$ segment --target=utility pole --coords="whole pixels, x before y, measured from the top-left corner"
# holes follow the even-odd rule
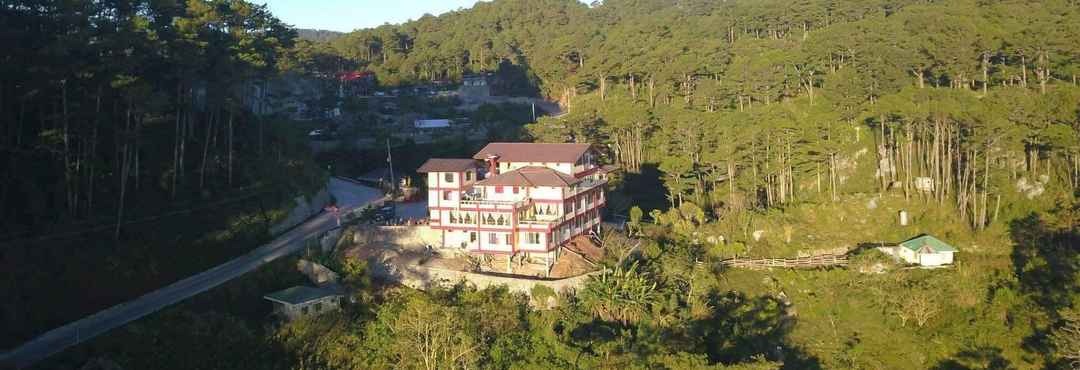
[[[392,196],[396,187],[396,182],[395,177],[393,172],[392,157],[390,149],[390,141],[388,137],[386,141],[387,155],[387,160],[389,169],[391,188],[390,192]]]

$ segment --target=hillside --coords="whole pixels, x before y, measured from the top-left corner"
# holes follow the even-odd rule
[[[297,132],[281,117],[258,114],[255,87],[278,75],[279,54],[291,47],[295,35],[262,7],[243,2],[220,2],[217,7],[147,1],[143,2],[65,2],[46,5],[15,2],[0,6],[1,39],[9,46],[0,69],[0,263],[4,300],[0,305],[1,348],[9,348],[50,329],[202,271],[252,249],[269,239],[268,227],[288,213],[295,196],[314,193],[324,185],[326,175],[313,165],[304,132]]]
[[[608,261],[619,277],[595,282],[592,292],[579,292],[560,313],[530,313],[530,320],[555,320],[558,325],[531,327],[532,350],[574,354],[614,366],[680,367],[746,363],[757,355],[790,368],[1057,368],[1078,348],[1062,331],[1050,340],[1044,333],[1078,325],[1074,308],[1079,254],[1063,246],[1076,242],[1076,194],[1080,186],[1080,50],[1075,42],[1080,10],[1068,1],[726,1],[610,0],[591,7],[569,0],[500,0],[436,17],[352,32],[321,47],[317,54],[375,74],[383,85],[422,84],[483,71],[522,70],[541,95],[558,101],[569,114],[529,124],[524,141],[599,143],[608,160],[626,171],[612,186],[608,210],[611,216],[629,216],[646,245],[621,264]],[[924,232],[946,238],[962,251],[954,270],[918,272],[886,266],[882,276],[857,271],[887,260],[866,246],[898,242]],[[843,271],[726,271],[717,261],[734,255],[781,257],[840,248],[854,250],[861,267]],[[508,337],[474,337],[496,352]],[[914,217],[911,227],[896,224],[901,209]],[[435,300],[442,309],[470,311],[458,303]],[[477,362],[499,369],[499,358],[479,357]],[[351,360],[386,359],[370,351]],[[690,362],[673,365],[675,356]]]
[[[298,39],[316,42],[325,42],[332,41],[342,36],[344,33],[335,31],[315,29],[309,29],[297,28],[296,30]]]
[[[275,265],[191,305],[172,310],[84,346],[50,368],[68,368],[103,358],[130,368],[358,368],[847,369],[1066,369],[1080,360],[1080,80],[1080,10],[1073,1],[759,0],[608,0],[589,6],[575,0],[495,0],[438,16],[351,32],[329,41],[277,45],[271,36],[257,32],[224,35],[215,24],[199,24],[198,40],[213,46],[160,67],[186,74],[159,74],[113,62],[108,86],[80,80],[69,91],[55,81],[87,75],[57,68],[44,77],[6,86],[5,96],[27,96],[28,116],[13,140],[22,154],[5,169],[32,158],[50,158],[33,180],[8,177],[20,189],[47,182],[68,193],[34,209],[46,192],[17,199],[6,195],[3,209],[31,209],[36,226],[86,217],[85,188],[62,185],[106,177],[102,172],[63,171],[86,151],[70,150],[69,123],[105,112],[113,123],[98,158],[112,170],[157,163],[134,177],[121,171],[106,172],[113,191],[136,185],[162,199],[171,194],[213,195],[264,175],[300,188],[317,173],[303,155],[255,140],[260,121],[243,112],[228,93],[244,86],[226,66],[264,77],[261,60],[297,74],[332,76],[344,69],[373,71],[381,87],[430,84],[479,72],[510,73],[531,86],[520,89],[559,101],[566,115],[543,118],[506,134],[522,141],[595,143],[604,161],[622,169],[607,187],[607,221],[628,220],[628,230],[602,233],[604,271],[575,292],[532,291],[532,297],[552,297],[558,308],[536,307],[528,297],[500,289],[475,290],[466,284],[420,291],[373,281],[365,261],[314,255],[339,263],[354,299],[341,313],[267,326],[265,309],[250,303],[289,280],[286,263]],[[958,248],[957,263],[938,270],[902,265],[873,248],[925,233],[940,237]],[[739,270],[722,263],[731,257],[789,257],[838,248],[849,252],[850,267],[804,270]],[[191,107],[197,96],[186,93],[197,75],[208,75],[216,98],[206,111]],[[453,145],[407,146],[406,162],[467,149],[467,142]],[[159,26],[132,13],[125,36],[154,45],[138,27]],[[179,56],[199,44],[183,34],[163,41]],[[16,118],[22,101],[3,100],[0,113]],[[152,141],[138,123],[154,124],[164,141]],[[96,112],[95,86],[105,86],[105,108]],[[172,122],[195,122],[185,134],[171,134]],[[185,143],[193,148],[184,163],[171,154]],[[23,29],[42,45],[65,44]],[[234,124],[246,132],[232,148]],[[109,216],[126,208],[120,202],[106,207]],[[64,108],[67,99],[78,102],[77,115]],[[131,99],[148,90],[160,100]],[[899,225],[899,212],[910,214],[911,225]]]

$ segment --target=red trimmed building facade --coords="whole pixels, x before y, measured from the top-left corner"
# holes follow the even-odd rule
[[[606,201],[604,189],[610,168],[598,165],[596,152],[590,144],[490,143],[471,159],[430,159],[417,170],[427,174],[429,220],[432,229],[441,231],[442,247],[463,250],[471,253],[523,257],[544,262],[550,267],[558,258],[564,245],[573,238],[600,226],[601,213]]]

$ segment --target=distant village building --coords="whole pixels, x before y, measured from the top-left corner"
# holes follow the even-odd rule
[[[491,96],[490,83],[490,73],[484,73],[482,74],[478,74],[464,75],[462,79],[462,84],[459,90],[459,95],[466,99],[472,97],[486,97]]]
[[[289,320],[293,320],[301,317],[339,310],[344,299],[344,291],[335,285],[330,285],[318,288],[305,286],[296,286],[266,295],[262,298],[275,303],[274,313],[281,315]]]
[[[905,241],[894,247],[883,247],[882,250],[887,253],[897,257],[909,264],[916,264],[922,266],[938,266],[952,264],[954,260],[954,255],[958,250],[954,247],[930,235],[923,235],[918,237]]]
[[[419,168],[418,172],[427,174],[430,228],[441,231],[442,248],[458,249],[473,254],[507,256],[507,261],[517,256],[544,262],[549,270],[562,252],[562,248],[572,239],[600,226],[602,209],[606,203],[604,188],[608,174],[613,168],[599,166],[596,153],[591,144],[502,143],[490,143],[470,159],[431,158]]]
[[[338,93],[339,98],[354,96],[359,96],[368,95],[374,86],[375,76],[373,72],[367,71],[348,71],[337,74],[337,78],[339,82]]]

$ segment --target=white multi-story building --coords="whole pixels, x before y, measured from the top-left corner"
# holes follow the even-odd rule
[[[610,167],[600,166],[592,146],[587,144],[513,143],[490,143],[471,159],[430,159],[419,168],[418,172],[427,174],[429,216],[431,228],[441,232],[442,247],[460,249],[471,253],[516,256],[542,260],[550,267],[560,255],[562,246],[573,238],[599,226],[605,200],[604,187]]]

